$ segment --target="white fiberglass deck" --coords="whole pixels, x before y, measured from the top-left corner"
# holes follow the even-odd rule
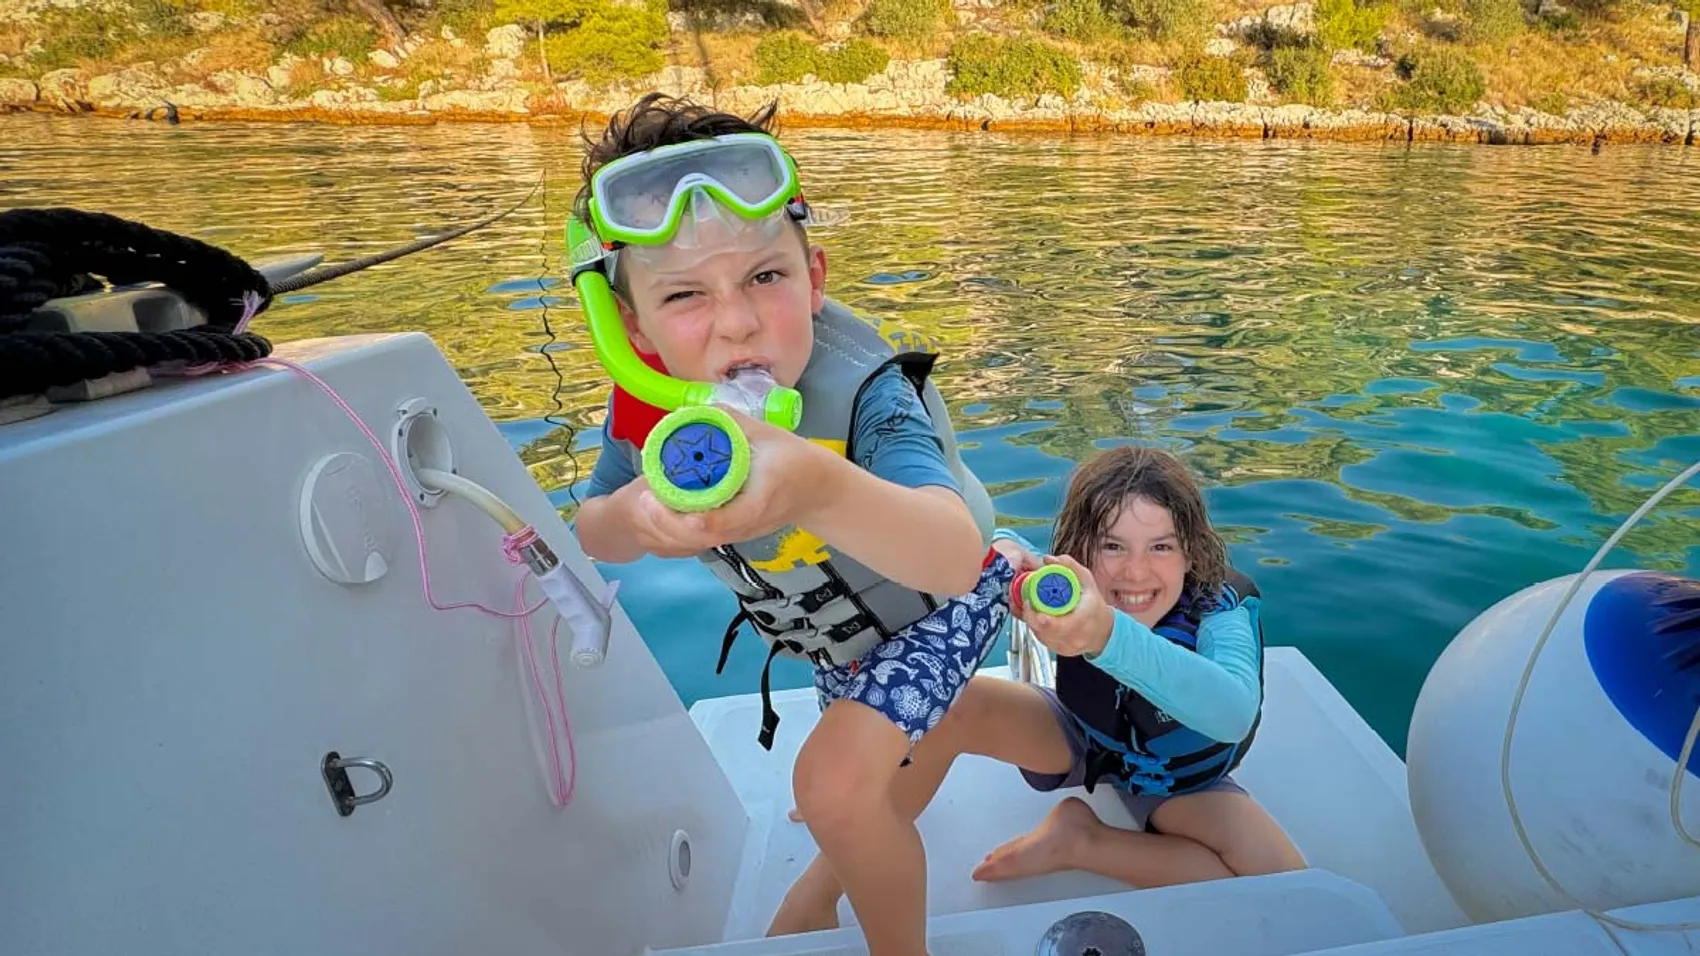
[[[28,785],[0,789],[0,950],[8,956],[150,956],[191,952],[557,956],[865,954],[846,907],[843,930],[771,940],[759,938],[783,891],[814,852],[806,827],[788,822],[791,760],[818,715],[810,690],[779,694],[783,722],[772,754],[756,746],[757,695],[682,704],[630,619],[616,606],[606,662],[561,675],[575,735],[575,794],[564,807],[550,800],[514,630],[506,619],[427,608],[401,497],[386,486],[360,493],[336,526],[383,553],[387,574],[358,585],[325,574],[310,560],[301,522],[306,477],[329,456],[357,456],[382,476],[378,453],[319,390],[285,370],[258,370],[170,383],[0,427],[0,499],[10,503],[0,557],[0,685],[0,762],[29,770]],[[1315,867],[1301,872],[1140,891],[1079,873],[987,886],[967,877],[985,851],[1038,823],[1059,796],[1030,792],[1014,769],[974,757],[960,762],[920,824],[929,850],[932,956],[1026,956],[1056,919],[1086,909],[1113,911],[1138,927],[1153,956],[1270,956],[1325,951],[1342,956],[1443,953],[1453,956],[1664,956],[1700,952],[1700,933],[1617,933],[1576,912],[1468,928],[1422,853],[1408,806],[1403,766],[1300,653],[1276,648],[1268,654],[1264,726],[1237,778],[1277,817]],[[536,482],[428,337],[410,334],[292,342],[278,351],[326,379],[366,423],[388,433],[401,410],[429,404],[462,476],[479,482],[530,520],[571,570],[600,594],[603,581]],[[511,601],[516,573],[500,556],[500,529],[466,502],[446,501],[420,514],[440,598]],[[331,749],[393,769],[393,792],[344,816],[328,796],[323,761]],[[1627,910],[1628,918],[1659,922],[1700,920],[1700,898]],[[1126,820],[1111,793],[1090,800],[1111,823]],[[646,768],[667,765],[675,785],[644,785]]]
[[[1136,927],[1149,953],[1184,956],[1287,956],[1324,948],[1400,938],[1400,927],[1372,892],[1340,877],[1314,870],[1264,877],[1136,891],[1035,903],[934,917],[929,924],[929,956],[1031,956],[1044,932],[1058,920],[1083,909],[1110,912]],[[834,931],[771,939],[755,939],[659,952],[672,956],[864,956],[867,950],[856,927]]]
[[[1312,870],[1139,891],[1088,873],[1070,873],[998,884],[975,884],[968,873],[989,849],[1037,824],[1061,796],[1027,789],[1016,770],[985,758],[962,758],[919,823],[929,861],[929,946],[932,956],[1029,956],[1048,926],[1071,913],[1097,909],[1120,916],[1138,929],[1148,952],[1177,956],[1280,956],[1305,953],[1332,956],[1503,956],[1670,956],[1700,952],[1700,932],[1632,932],[1604,926],[1579,910],[1472,926],[1451,899],[1422,850],[1409,809],[1403,764],[1296,648],[1271,648],[1267,655],[1265,716],[1256,743],[1235,776],[1280,822],[1312,865]],[[782,722],[773,753],[763,752],[753,739],[761,707],[756,694],[699,701],[690,711],[750,815],[749,836],[722,943],[652,952],[672,956],[858,956],[867,952],[848,905],[840,903],[841,930],[781,938],[759,938],[786,888],[812,857],[815,847],[804,825],[789,822],[790,768],[800,743],[818,716],[812,689],[775,694]],[[1612,915],[1656,925],[1700,920],[1700,898],[1618,910]],[[1107,821],[1127,825],[1126,813],[1111,792],[1076,792]]]
[[[1403,764],[1296,649],[1275,647],[1268,652],[1264,721],[1237,778],[1280,822],[1314,867],[1348,878],[1377,892],[1407,933],[1458,927],[1466,922],[1425,857],[1408,808]],[[782,720],[772,753],[762,751],[754,738],[761,708],[758,695],[701,700],[690,711],[751,816],[750,839],[726,928],[727,940],[760,936],[787,887],[815,853],[807,828],[785,818],[791,803],[790,769],[798,747],[819,715],[812,688],[776,693],[774,702]],[[990,849],[1036,825],[1062,796],[1028,789],[1016,769],[985,758],[962,757],[919,822],[928,853],[930,915],[1125,892],[1125,884],[1081,872],[995,884],[974,883],[968,874]],[[1113,793],[1103,787],[1091,796],[1077,790],[1107,822],[1128,825],[1126,813]],[[847,905],[839,908],[845,926],[855,920]]]

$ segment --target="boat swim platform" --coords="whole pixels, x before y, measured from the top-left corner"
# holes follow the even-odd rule
[[[1405,933],[1431,932],[1468,924],[1424,853],[1409,807],[1403,763],[1297,649],[1279,646],[1266,651],[1264,712],[1257,738],[1234,776],[1281,824],[1313,868],[1362,885],[1379,897]],[[928,857],[929,917],[1126,893],[1127,884],[1081,871],[998,883],[974,883],[970,871],[995,847],[1035,827],[1065,795],[1079,795],[1108,824],[1131,827],[1131,818],[1110,787],[1041,793],[1028,787],[1017,769],[986,757],[961,756],[918,822]],[[750,816],[751,831],[723,939],[760,938],[788,887],[816,854],[807,826],[790,821],[792,763],[820,713],[812,687],[776,692],[772,699],[782,721],[771,753],[756,742],[761,710],[759,694],[699,700],[689,711]],[[855,918],[846,902],[840,901],[841,926],[853,926]],[[1209,887],[1208,895],[1237,892],[1219,883]],[[998,667],[980,673],[1008,678],[1008,668]]]

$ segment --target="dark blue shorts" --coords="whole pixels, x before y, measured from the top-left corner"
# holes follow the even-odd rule
[[[993,553],[973,591],[952,600],[872,649],[860,659],[844,665],[815,669],[815,684],[822,711],[834,700],[856,700],[884,714],[908,736],[911,746],[940,721],[992,648],[1009,613],[1008,599],[1013,570],[1001,555]]]
[[[1068,742],[1073,760],[1072,768],[1064,774],[1046,774],[1020,769],[1024,779],[1034,790],[1045,791],[1083,787],[1089,749],[1088,739],[1079,719],[1063,704],[1052,689],[1035,685],[1035,689],[1045,698],[1059,727]],[[1165,801],[1184,794],[1155,794],[1133,793],[1105,777],[1100,784],[1115,789],[1139,829],[1157,832],[1150,822],[1151,815]],[[1227,774],[1218,780],[1193,792],[1219,792],[1242,793],[1247,792]]]

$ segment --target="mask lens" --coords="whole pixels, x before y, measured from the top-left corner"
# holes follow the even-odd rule
[[[713,184],[728,192],[734,200],[752,211],[787,192],[787,172],[777,149],[763,140],[719,141],[699,149],[630,157],[609,166],[596,183],[600,208],[607,224],[628,232],[653,233],[663,229],[695,190],[690,187]]]

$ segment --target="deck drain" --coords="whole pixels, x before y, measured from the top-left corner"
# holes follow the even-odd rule
[[[1042,937],[1036,951],[1036,956],[1146,956],[1146,948],[1140,935],[1130,923],[1110,913],[1099,911],[1084,911],[1069,915],[1053,924]]]
[[[684,830],[676,830],[671,839],[668,858],[670,879],[676,890],[683,890],[691,874],[692,853],[688,835]]]

